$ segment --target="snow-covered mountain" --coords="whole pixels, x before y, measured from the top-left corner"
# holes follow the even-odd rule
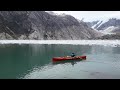
[[[120,33],[120,18],[110,18],[108,19],[96,21],[90,22],[92,23],[88,22],[86,23],[92,28],[97,30],[106,34],[111,34]]]
[[[108,19],[96,21],[91,22],[87,22],[88,26],[89,26],[95,30],[97,30],[99,32],[103,33],[104,35],[100,37],[94,39],[108,39],[106,40],[110,39],[108,40],[120,39],[120,18],[108,18]]]

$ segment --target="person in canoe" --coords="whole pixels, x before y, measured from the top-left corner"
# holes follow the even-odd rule
[[[75,53],[73,53],[69,56],[74,57],[76,56]]]
[[[71,55],[70,56],[66,56],[66,57],[70,57],[74,58],[76,56],[75,53],[71,53]]]

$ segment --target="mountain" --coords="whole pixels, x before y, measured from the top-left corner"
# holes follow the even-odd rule
[[[89,21],[88,25],[89,23],[93,25],[90,26],[92,28],[100,31],[107,34],[118,33],[120,33],[120,19],[118,18],[109,18],[111,19],[102,20],[90,22]],[[96,22],[97,23],[92,24],[94,23],[92,22]]]
[[[65,40],[86,39],[98,37],[102,34],[100,33],[95,30],[94,30],[88,26],[85,22],[79,21],[75,18],[72,16],[63,14],[61,15],[57,15],[52,12],[38,11],[0,11],[0,39],[26,39],[30,40],[34,39],[39,40],[60,40],[64,39]]]
[[[88,25],[95,30],[97,30],[105,35],[103,35],[103,36],[95,38],[91,38],[94,39],[108,39],[112,40],[116,39],[120,39],[120,19],[118,18],[110,18],[110,19],[95,21],[91,22],[87,22]]]
[[[95,25],[100,21],[98,19],[98,21],[86,22],[89,27],[93,27]]]

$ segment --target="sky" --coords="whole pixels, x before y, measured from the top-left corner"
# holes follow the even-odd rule
[[[63,13],[71,15],[80,20],[83,18],[85,19],[82,21],[89,22],[98,20],[102,20],[114,17],[119,18],[120,18],[120,11],[52,11],[59,14]]]

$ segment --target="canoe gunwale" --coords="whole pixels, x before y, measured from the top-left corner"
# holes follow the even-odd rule
[[[86,56],[77,56],[75,57],[55,57],[51,60],[55,61],[59,61],[72,60],[85,60],[86,58]]]

